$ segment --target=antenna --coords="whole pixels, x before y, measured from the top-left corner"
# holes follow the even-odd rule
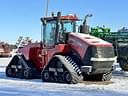
[[[49,1],[51,0],[47,0],[46,4],[46,8],[45,13],[46,11],[46,16],[47,18],[48,13]]]
[[[41,23],[41,25],[41,50],[43,48],[42,43],[44,42],[44,38],[43,39],[42,37],[44,37],[43,35],[44,35],[43,31],[43,27]],[[51,0],[47,0],[46,3],[45,13],[45,17],[47,17],[48,13],[49,1]]]
[[[43,29],[43,23],[42,25],[43,21],[41,24],[41,40],[40,45],[41,49],[41,57],[43,53],[44,54],[43,50],[42,49],[46,48],[45,47],[45,43],[44,36],[45,35],[43,31],[44,27]],[[45,14],[46,16],[45,17],[47,17],[48,11],[49,0],[47,0],[46,5]],[[45,56],[44,55],[42,58],[42,67],[43,65],[43,59],[44,61],[44,65],[46,60]],[[41,18],[42,19],[44,17]],[[41,21],[42,21],[43,20],[41,20]],[[42,39],[42,37],[43,37],[43,38]],[[44,44],[43,45],[43,43],[44,43]]]

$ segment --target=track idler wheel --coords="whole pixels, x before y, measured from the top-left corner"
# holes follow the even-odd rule
[[[11,77],[12,77],[12,72],[11,68],[7,68],[6,71],[6,76]]]
[[[125,71],[128,71],[128,61],[125,59],[121,59],[119,62],[121,69]]]
[[[64,82],[67,82],[65,83],[71,84],[72,82],[72,78],[71,74],[67,71],[66,70],[63,74],[63,78]]]
[[[9,67],[7,67],[6,70],[6,75],[7,77],[11,77],[15,78],[16,76],[15,72],[13,72],[13,70]]]
[[[50,75],[48,71],[46,70],[44,70],[41,74],[41,79],[45,82],[51,81],[50,80]]]

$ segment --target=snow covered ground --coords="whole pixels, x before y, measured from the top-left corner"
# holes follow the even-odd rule
[[[49,83],[43,82],[39,79],[27,80],[23,79],[19,79],[6,77],[5,72],[5,68],[7,65],[10,59],[11,58],[0,58],[0,96],[72,96],[70,95],[75,96],[128,96],[128,77],[125,75],[128,74],[128,73],[121,71],[117,63],[115,66],[117,67],[116,71],[113,72],[113,76],[110,82],[86,82],[73,85],[74,84],[63,84]]]

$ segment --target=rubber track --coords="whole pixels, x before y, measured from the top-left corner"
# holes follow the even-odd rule
[[[68,71],[68,73],[69,71],[72,76],[72,78],[73,78],[71,83],[74,84],[78,83],[82,81],[83,81],[83,77],[79,67],[77,65],[69,56],[67,56],[55,55],[55,57],[56,57],[61,60],[61,61],[64,65],[65,67]]]
[[[27,61],[25,60],[25,57],[23,55],[19,55],[20,54],[14,56],[8,65],[6,69],[6,71],[8,68],[11,68],[12,69],[11,67],[13,65],[13,61],[15,66],[17,66],[18,63],[20,63],[20,65],[24,66],[24,69],[32,69],[32,68],[29,63],[27,63]],[[15,78],[23,78],[23,76],[21,76],[21,74],[18,73],[17,72]],[[14,59],[17,58],[18,61],[14,62],[15,60]],[[9,76],[9,77],[12,77],[12,76]],[[16,64],[16,65],[15,64]],[[22,74],[23,75],[23,74]],[[7,76],[8,76],[8,75]]]

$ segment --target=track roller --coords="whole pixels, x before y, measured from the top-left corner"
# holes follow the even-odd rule
[[[23,75],[25,79],[30,79],[34,76],[32,76],[33,74],[32,73],[32,69],[28,68],[23,71]]]

